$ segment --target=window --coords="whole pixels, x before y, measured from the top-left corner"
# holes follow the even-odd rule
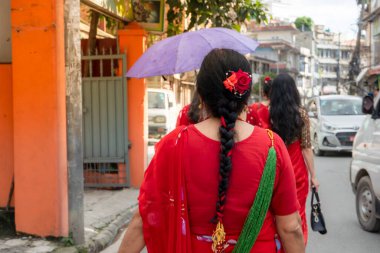
[[[159,92],[148,92],[148,108],[151,109],[165,109],[165,93]]]
[[[361,100],[355,100],[343,99],[333,100],[330,99],[326,100],[322,100],[320,101],[321,105],[321,115],[362,115],[361,104],[362,104]]]

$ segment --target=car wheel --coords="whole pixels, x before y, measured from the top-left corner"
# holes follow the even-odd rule
[[[312,147],[313,145],[313,151],[316,156],[323,156],[324,154],[324,152],[320,150],[318,142],[318,138],[316,134],[314,137]]]
[[[356,197],[356,209],[358,220],[363,229],[370,232],[376,232],[380,230],[380,220],[376,218],[376,208],[375,197],[370,179],[368,176],[363,176],[359,181],[357,186]]]

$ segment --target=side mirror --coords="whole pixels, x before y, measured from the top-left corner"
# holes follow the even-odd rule
[[[309,111],[308,114],[309,118],[317,118],[317,114],[316,116],[315,112],[313,112]]]
[[[368,96],[363,97],[362,106],[362,112],[365,114],[372,114],[372,113],[374,109],[373,100],[373,98],[374,97],[366,95]]]

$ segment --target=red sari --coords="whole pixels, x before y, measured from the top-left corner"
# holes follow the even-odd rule
[[[299,212],[302,220],[302,226],[304,237],[305,245],[307,244],[308,236],[308,230],[306,212],[306,200],[308,195],[309,189],[309,184],[308,171],[302,154],[301,137],[286,147],[288,151],[293,166],[296,182],[297,196],[300,206]],[[270,127],[269,118],[269,112],[268,107],[266,107],[267,113],[263,111],[260,115],[260,121],[269,127]],[[302,111],[301,115],[305,122],[305,125],[303,131],[309,131],[309,119],[305,118],[307,115]]]
[[[196,123],[197,122],[192,122],[188,116],[188,113],[190,109],[190,104],[189,104],[185,106],[184,106],[179,113],[177,119],[176,124],[177,128],[179,126],[185,126]]]
[[[263,128],[270,128],[269,114],[269,110],[268,106],[262,103],[253,103],[252,105],[248,106],[247,118],[247,122],[253,125],[257,125]]]
[[[308,172],[302,153],[301,142],[298,140],[287,146],[288,151],[293,165],[296,182],[297,196],[299,203],[301,207],[299,211],[301,218],[302,222],[302,226],[304,237],[305,245],[307,244],[308,236],[308,230],[306,212],[306,201],[309,191],[309,181]]]
[[[212,252],[209,239],[216,225],[210,222],[215,213],[215,205],[218,193],[219,169],[219,158],[220,142],[211,139],[201,133],[193,124],[186,128],[182,127],[178,128],[163,138],[156,146],[156,153],[145,174],[144,181],[140,190],[139,203],[140,212],[143,222],[144,239],[149,253],[162,252],[174,252],[178,253],[191,252]],[[226,249],[226,253],[231,252],[243,226],[246,217],[254,199],[265,163],[268,150],[271,144],[266,131],[256,127],[249,137],[236,143],[232,151],[232,161],[233,167],[229,182],[223,220],[227,235],[226,240],[230,242],[230,246]],[[274,219],[274,215],[288,215],[298,210],[299,206],[297,199],[293,172],[290,159],[285,146],[276,134],[274,143],[277,154],[276,175],[272,200],[262,228],[251,252],[260,253],[276,253],[275,237],[276,231]]]

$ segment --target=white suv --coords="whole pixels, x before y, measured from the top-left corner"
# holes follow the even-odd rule
[[[368,96],[363,99],[363,112],[370,115],[367,115],[361,127],[357,133],[353,143],[352,160],[350,168],[350,179],[353,190],[356,196],[356,209],[358,221],[364,230],[371,232],[376,232],[380,230],[380,103],[377,103],[375,110],[373,110],[372,99]]]
[[[148,120],[149,134],[150,138],[158,138],[166,134],[171,131],[175,128],[177,113],[175,103],[175,99],[174,92],[170,90],[164,89],[158,89],[151,88],[147,89],[148,97]]]

